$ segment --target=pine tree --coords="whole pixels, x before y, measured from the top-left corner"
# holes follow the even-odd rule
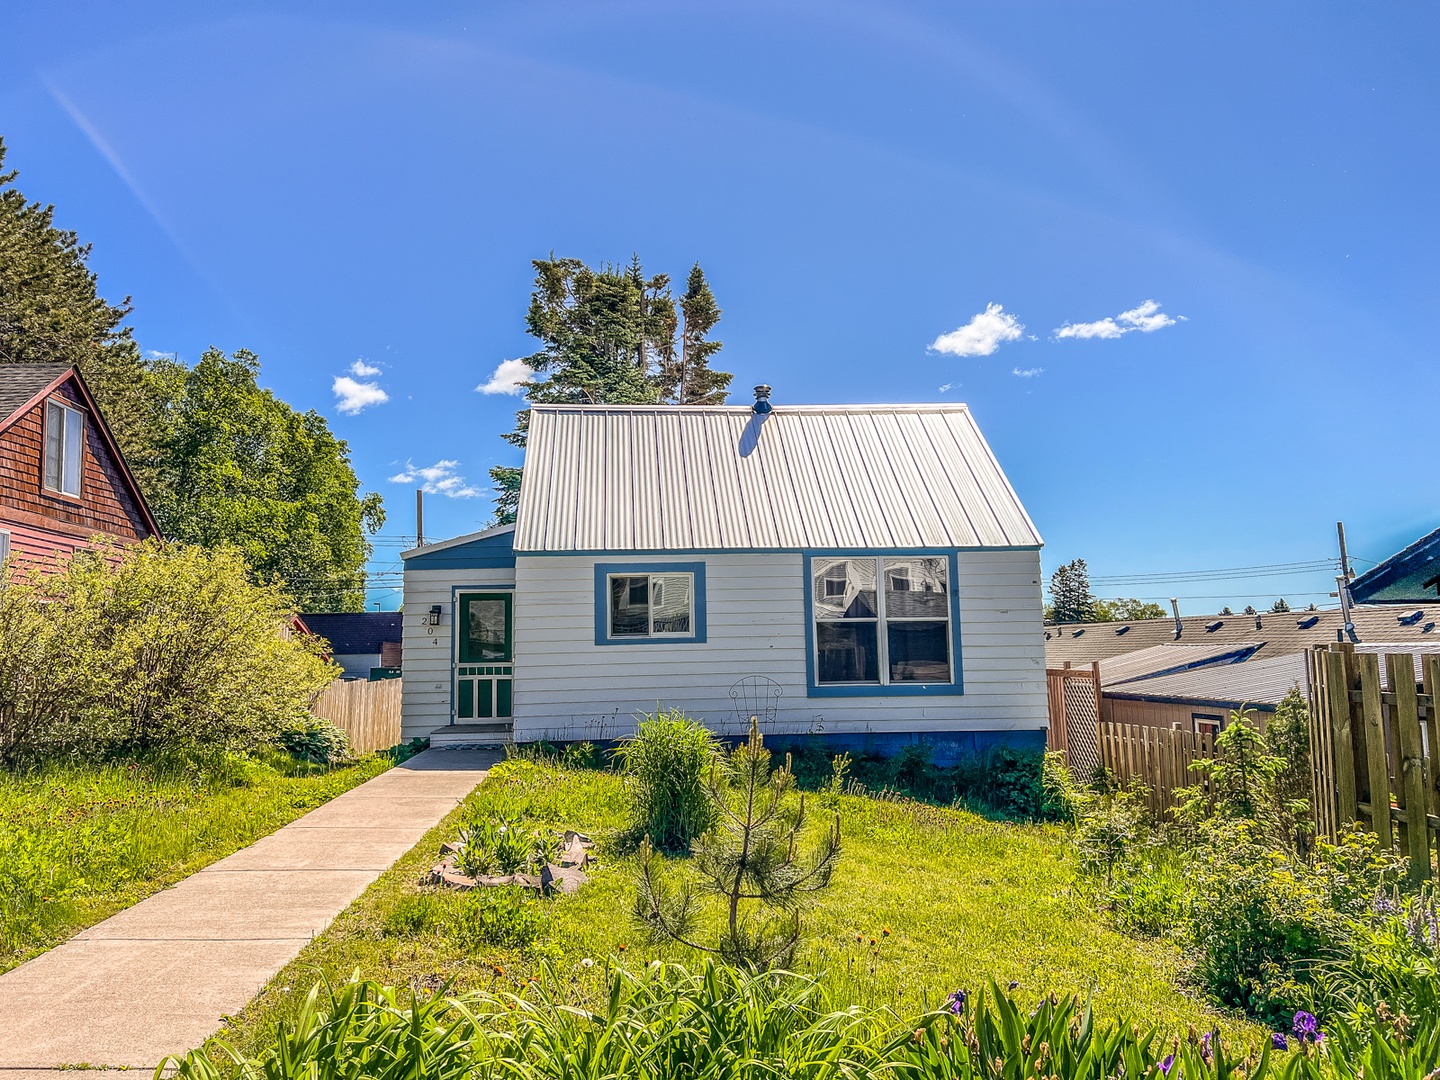
[[[527,385],[524,394],[530,403],[601,404],[650,404],[672,399],[666,372],[673,372],[676,399],[688,404],[723,401],[731,375],[709,370],[708,360],[721,346],[705,339],[721,313],[698,265],[691,272],[678,313],[667,274],[647,277],[637,256],[626,266],[603,266],[596,271],[578,260],[552,256],[534,262],[535,284],[527,317],[527,330],[542,346],[523,361],[544,379]],[[498,465],[489,471],[496,491],[495,525],[513,523],[518,506],[522,468]],[[519,411],[515,428],[502,437],[521,449],[527,444],[529,411]]]
[[[1078,558],[1069,563],[1062,565],[1052,574],[1050,589],[1054,622],[1059,623],[1092,622],[1097,618],[1097,599],[1090,590],[1087,564],[1083,558]]]
[[[1284,598],[1279,598],[1274,603],[1270,609],[1271,613],[1285,613],[1291,611],[1290,607]]]
[[[673,338],[662,354],[657,379],[662,400],[682,404],[723,404],[728,395],[728,387],[733,377],[730,373],[714,371],[709,367],[710,358],[721,350],[722,342],[708,340],[706,336],[718,322],[722,312],[698,263],[692,267],[687,280],[686,290],[679,302],[681,321],[677,343]]]
[[[673,892],[661,877],[658,858],[648,841],[642,843],[635,916],[656,935],[717,955],[726,962],[759,971],[791,963],[800,938],[800,909],[807,896],[829,885],[841,852],[838,814],[814,850],[802,858],[798,840],[805,821],[805,797],[792,798],[794,780],[788,755],[785,766],[774,771],[756,720],[752,718],[749,739],[713,768],[707,787],[719,824],[701,836],[692,848],[699,891],[719,900],[723,909],[721,934],[714,945],[701,943],[696,932],[699,913],[695,890],[689,882]]]

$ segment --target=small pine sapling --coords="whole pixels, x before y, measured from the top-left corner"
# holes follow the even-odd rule
[[[789,798],[795,787],[788,754],[785,766],[775,770],[754,717],[747,742],[713,766],[706,786],[718,822],[695,842],[692,849],[695,880],[672,889],[661,877],[659,861],[649,841],[642,843],[635,915],[657,938],[671,939],[753,971],[790,965],[800,938],[800,910],[807,896],[830,883],[841,851],[839,815],[813,850],[802,855],[798,841],[805,822],[805,797]],[[725,910],[723,929],[715,945],[697,941],[698,893],[719,899]]]

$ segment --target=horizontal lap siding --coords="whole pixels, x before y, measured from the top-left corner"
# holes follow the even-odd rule
[[[728,690],[744,675],[764,675],[783,686],[776,729],[797,732],[969,731],[1041,728],[1047,717],[1038,551],[972,551],[959,553],[960,635],[965,695],[926,697],[807,698],[806,693],[803,558],[798,553],[724,554],[676,557],[706,563],[707,644],[594,645],[594,563],[627,561],[625,556],[520,556],[517,561],[515,719],[517,739],[611,738],[632,732],[635,714],[661,707],[678,707],[726,732],[739,728]],[[649,555],[635,561],[667,561]]]
[[[434,729],[450,722],[453,630],[452,586],[485,586],[514,585],[514,571],[509,569],[465,570],[407,570],[404,578],[402,738],[428,737]],[[442,613],[440,626],[428,626],[429,609],[436,604],[441,605]]]

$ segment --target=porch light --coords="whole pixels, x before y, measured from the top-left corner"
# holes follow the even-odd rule
[[[442,608],[440,604],[435,604],[430,607],[427,617],[427,621],[428,625],[436,626],[440,625],[441,621]]]

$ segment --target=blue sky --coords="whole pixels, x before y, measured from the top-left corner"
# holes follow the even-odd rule
[[[427,534],[453,536],[489,520],[487,468],[516,458],[502,441],[518,399],[476,391],[503,361],[532,351],[523,326],[533,259],[552,251],[592,262],[628,260],[679,277],[700,260],[723,308],[720,363],[741,391],[767,381],[777,402],[967,401],[1047,541],[1045,568],[1084,555],[1095,578],[1315,562],[1335,555],[1333,522],[1345,519],[1354,554],[1375,561],[1440,523],[1432,417],[1440,382],[1436,360],[1440,69],[1432,56],[1440,15],[1434,5],[1018,3],[924,5],[841,3],[40,4],[11,1],[0,15],[0,128],[27,195],[57,204],[59,221],[91,242],[103,292],[133,298],[141,347],[194,360],[207,345],[258,351],[265,382],[296,407],[320,409],[350,446],[364,487],[384,494],[389,512],[374,566],[393,570],[413,521],[413,477],[431,476]],[[1326,570],[1222,579],[1100,585],[1102,595],[1181,596],[1182,611],[1327,599]],[[336,378],[377,385],[389,399],[348,416],[337,408]]]

